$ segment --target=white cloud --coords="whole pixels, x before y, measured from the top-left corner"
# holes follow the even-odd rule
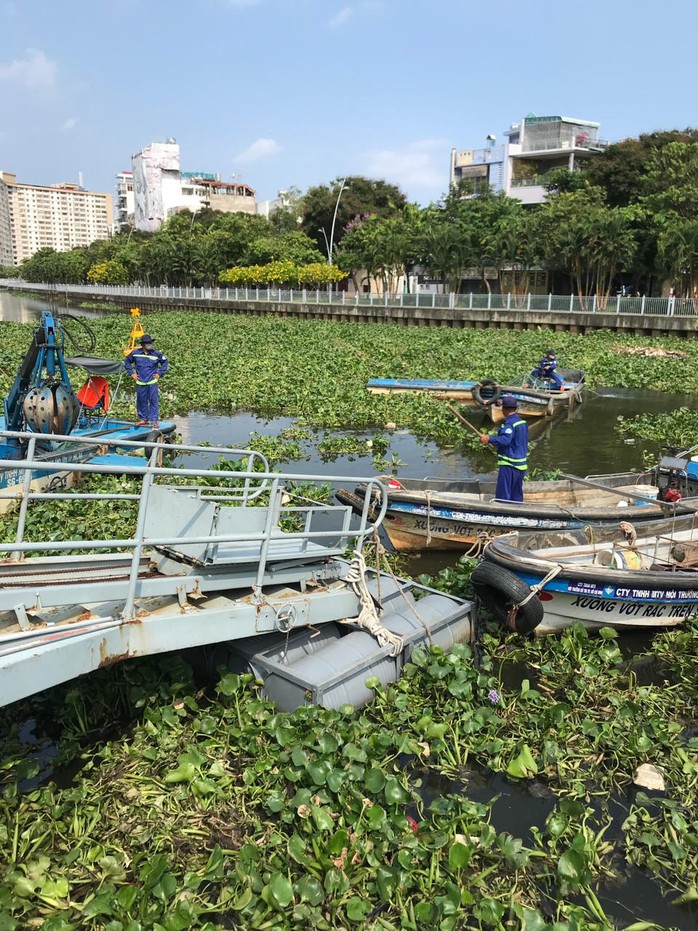
[[[329,20],[329,26],[333,28],[338,28],[347,22],[354,15],[354,8],[347,6],[343,8]]]
[[[60,128],[64,131],[69,131],[75,128],[79,120],[75,117],[71,117],[66,119]]]
[[[246,163],[255,162],[275,154],[280,151],[280,147],[274,139],[264,138],[259,138],[246,149],[235,157],[234,162],[239,163]]]
[[[403,185],[432,187],[446,184],[448,177],[448,158],[449,150],[446,142],[439,140],[420,140],[410,144],[402,150],[379,150],[366,153],[367,169],[370,174]]]
[[[0,62],[0,81],[19,85],[31,90],[49,90],[55,85],[57,69],[55,63],[48,58],[40,49],[28,49],[26,59],[16,59],[8,63]]]

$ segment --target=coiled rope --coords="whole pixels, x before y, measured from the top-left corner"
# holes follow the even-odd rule
[[[404,646],[404,642],[402,637],[393,633],[383,626],[375,603],[367,587],[366,578],[366,563],[363,554],[356,550],[349,567],[349,571],[345,581],[350,585],[360,600],[361,608],[358,618],[345,621],[344,623],[353,623],[366,630],[374,636],[381,647],[391,646],[391,655],[396,656],[401,652]]]

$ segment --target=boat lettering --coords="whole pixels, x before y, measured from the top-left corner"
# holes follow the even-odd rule
[[[641,617],[663,617],[667,605],[658,604],[654,605],[647,605]]]
[[[690,617],[697,613],[698,613],[698,606],[689,604],[684,604],[682,605],[674,605],[670,606],[670,612],[668,616],[671,618],[679,617],[684,618]]]
[[[474,511],[454,510],[410,504],[406,505],[400,502],[390,503],[390,509],[393,513],[400,511],[414,515],[424,516],[432,520],[437,519],[472,521],[477,524],[494,525],[508,527],[523,527],[535,529],[560,529],[571,525],[577,526],[567,518],[553,519],[527,517],[515,515],[504,515],[493,513],[482,513]]]
[[[443,525],[430,521],[414,519],[414,529],[427,532],[432,534],[447,534],[465,537],[473,536],[477,534],[476,528],[461,524]]]
[[[678,601],[692,601],[698,599],[698,590],[659,590],[628,588],[617,588],[614,596],[620,599],[639,600],[659,600],[663,602]]]
[[[570,582],[567,587],[568,592],[575,594],[586,595],[602,596],[604,592],[603,588],[596,584],[591,582]]]
[[[643,608],[642,604],[638,602],[621,602],[619,606],[619,613],[622,615],[633,616],[637,616]]]
[[[598,598],[578,596],[572,603],[570,607],[575,607],[584,608],[588,610],[609,612],[614,610],[618,602],[606,600],[602,598]]]

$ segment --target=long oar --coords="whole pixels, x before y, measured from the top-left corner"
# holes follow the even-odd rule
[[[459,419],[466,426],[479,436],[483,435],[483,431],[478,429],[457,410],[446,402],[445,407]],[[491,451],[496,453],[494,447],[487,444]]]

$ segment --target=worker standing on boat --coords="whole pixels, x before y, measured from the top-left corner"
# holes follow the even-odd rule
[[[167,372],[169,364],[165,355],[154,348],[154,338],[148,334],[144,334],[140,341],[141,345],[126,356],[124,364],[126,370],[136,383],[137,414],[138,420],[135,426],[144,426],[150,424],[155,428],[159,428],[159,397],[158,384],[159,378]]]
[[[505,418],[496,435],[484,434],[479,438],[482,445],[492,444],[498,451],[498,474],[495,495],[496,499],[504,501],[523,502],[523,483],[527,467],[528,445],[528,427],[525,420],[517,414],[517,400],[512,394],[504,394],[501,400],[502,407]]]
[[[554,350],[549,349],[541,360],[531,374],[532,378],[551,380],[559,390],[564,391],[563,378],[556,372],[557,364],[557,358]]]

